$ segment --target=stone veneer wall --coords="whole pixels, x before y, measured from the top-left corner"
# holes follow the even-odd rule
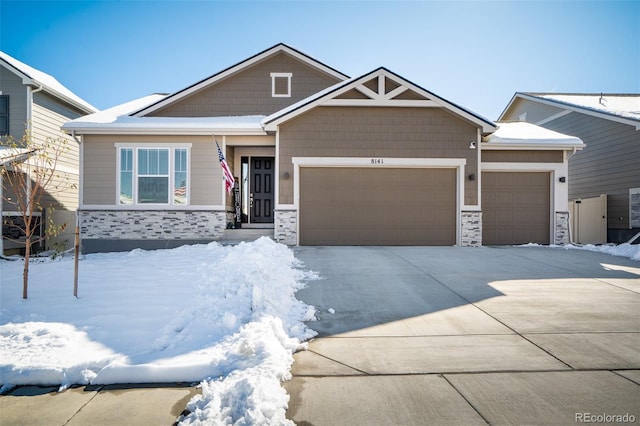
[[[297,245],[297,210],[275,210],[275,222],[274,237],[277,242],[288,245]]]
[[[461,246],[477,247],[482,245],[482,212],[478,211],[470,211],[464,212],[461,213]]]
[[[555,212],[555,221],[554,244],[559,245],[568,244],[570,243],[569,222],[569,212]]]
[[[223,234],[226,224],[226,213],[222,211],[177,211],[161,210],[157,211],[141,210],[130,211],[112,210],[101,210],[97,211],[84,210],[80,212],[80,231],[82,238],[116,240],[120,239],[133,240],[201,240],[219,239]]]

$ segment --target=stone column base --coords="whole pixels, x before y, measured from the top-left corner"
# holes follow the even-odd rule
[[[276,210],[275,212],[274,235],[275,241],[287,245],[298,245],[297,234],[297,210]]]
[[[478,247],[482,245],[482,212],[478,211],[463,211],[461,214],[461,246],[466,247]]]
[[[569,223],[569,212],[556,212],[555,217],[554,244],[559,245],[570,244]]]

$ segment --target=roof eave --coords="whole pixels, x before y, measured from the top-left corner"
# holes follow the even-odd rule
[[[581,150],[587,145],[583,143],[555,143],[533,142],[529,143],[517,142],[481,142],[481,150],[574,150],[572,149]]]
[[[183,127],[177,128],[148,128],[126,127],[100,127],[92,126],[88,127],[80,126],[64,126],[61,128],[69,134],[73,133],[77,135],[185,135],[196,136],[217,134],[224,135],[262,136],[268,134],[265,130],[253,128],[204,128],[200,127],[196,128],[187,128]]]

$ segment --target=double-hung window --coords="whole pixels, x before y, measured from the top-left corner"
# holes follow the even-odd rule
[[[118,203],[122,205],[144,204],[165,205],[187,205],[189,197],[189,146],[169,146],[137,147],[120,145],[118,149],[118,167],[119,171],[118,188]]]

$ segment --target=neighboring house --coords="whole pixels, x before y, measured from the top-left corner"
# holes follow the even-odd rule
[[[78,191],[77,186],[79,173],[78,152],[78,143],[59,129],[63,123],[87,114],[96,113],[96,109],[71,92],[51,76],[35,69],[15,59],[4,52],[0,52],[0,139],[5,140],[10,136],[17,141],[21,141],[26,130],[31,133],[33,140],[44,140],[48,138],[64,138],[68,140],[70,150],[60,160],[56,168],[60,175],[69,181],[61,191],[50,189],[43,202],[44,211],[43,224],[49,219],[58,225],[67,224],[65,231],[45,244],[48,249],[55,245],[59,248],[67,248],[73,245],[73,232],[75,221],[75,212],[78,206]],[[14,196],[5,188],[0,209],[4,218],[18,215]],[[20,251],[21,244],[2,238],[0,242],[0,254]],[[0,148],[0,167],[9,167],[17,151]],[[13,237],[19,237],[9,226],[3,226],[2,233],[6,238],[10,233]],[[20,160],[29,162],[28,152],[21,156]],[[16,170],[7,170],[9,174]]]
[[[166,247],[219,239],[235,218],[242,217],[242,227],[273,227],[275,240],[292,245],[450,245],[475,246],[483,244],[552,243],[567,241],[567,156],[584,145],[581,140],[532,126],[499,125],[445,99],[382,67],[354,79],[286,45],[279,44],[171,95],[155,95],[65,123],[63,129],[81,141],[80,221],[84,252]],[[217,140],[238,183],[238,193],[227,196],[216,147]]]
[[[501,115],[499,120],[512,121],[525,121],[580,138],[586,144],[586,148],[570,157],[568,183],[570,200],[579,203],[574,210],[574,232],[578,242],[624,242],[640,231],[640,94],[577,94],[521,93],[517,92],[513,97]],[[593,205],[593,213],[586,210],[589,205]],[[594,234],[593,230],[601,227],[602,231]]]

